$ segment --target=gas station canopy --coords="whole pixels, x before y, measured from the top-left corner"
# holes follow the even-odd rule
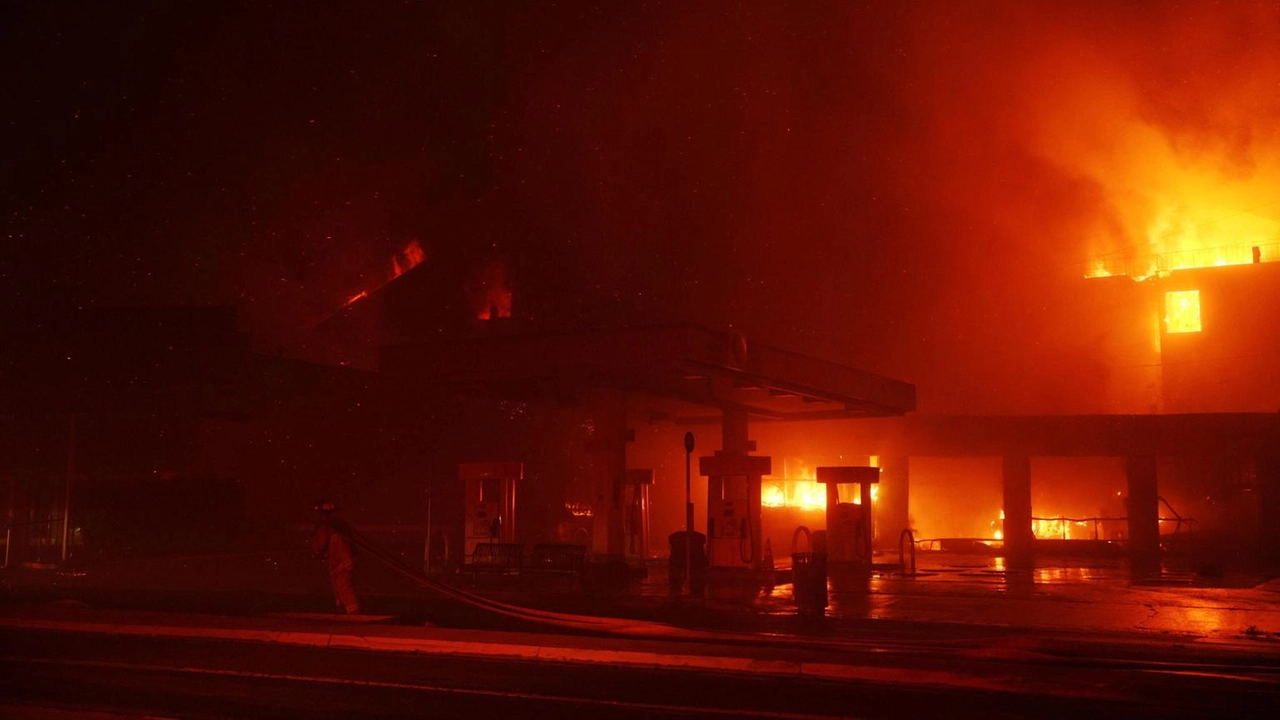
[[[756,419],[789,420],[830,419],[902,415],[915,409],[915,386],[814,357],[747,342],[740,333],[716,331],[687,324],[617,329],[589,333],[512,335],[450,342],[397,345],[381,349],[381,370],[387,377],[460,387],[473,386],[519,393],[542,387],[607,387],[726,410],[744,411]]]

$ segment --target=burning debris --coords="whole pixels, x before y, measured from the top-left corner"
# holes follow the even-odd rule
[[[371,289],[364,289],[353,295],[344,303],[344,307],[349,307],[366,298],[371,294],[420,264],[426,260],[426,253],[417,239],[413,239],[401,250],[391,257],[391,269],[387,278],[375,287]]]
[[[397,278],[404,273],[420,264],[426,259],[426,255],[418,240],[414,239],[408,243],[400,253],[392,257],[392,274],[391,279]]]

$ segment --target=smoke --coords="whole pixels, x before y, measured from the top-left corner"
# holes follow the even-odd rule
[[[1280,199],[1274,195],[1280,164],[1276,119],[1280,112],[1280,64],[1273,38],[1280,16],[1274,4],[1125,4],[950,3],[926,6],[910,17],[912,63],[905,100],[908,114],[921,118],[920,163],[930,177],[919,200],[950,220],[961,248],[952,269],[970,276],[947,284],[935,313],[955,318],[956,334],[938,341],[958,367],[941,385],[956,389],[965,377],[976,378],[991,394],[985,399],[949,392],[940,405],[1026,412],[1146,411],[1152,402],[1143,367],[1149,363],[1156,318],[1142,302],[1107,289],[1105,297],[1079,280],[1099,257],[1144,268],[1152,256],[1204,251],[1189,261],[1205,265],[1223,261],[1225,247],[1270,244],[1280,239]],[[955,343],[966,336],[976,341],[968,347]],[[938,377],[921,367],[921,379]],[[932,391],[922,382],[922,398]]]
[[[223,302],[237,304],[264,347],[314,323],[384,277],[388,259],[415,236],[430,242],[431,262],[454,256],[510,259],[513,313],[535,306],[543,316],[591,311],[626,322],[688,321],[741,330],[750,340],[799,350],[917,383],[922,410],[980,412],[1077,412],[1146,409],[1151,318],[1093,297],[1084,277],[1096,256],[1138,264],[1153,254],[1278,242],[1280,11],[1271,3],[1064,2],[467,4],[294,13],[283,9],[178,10],[88,24],[32,4],[6,37],[28,63],[13,63],[4,85],[16,97],[11,125],[27,141],[7,154],[13,190],[5,215],[22,287],[112,302]]]
[[[1152,321],[1145,306],[1120,307],[1098,300],[1083,279],[1095,257],[1134,259],[1195,248],[1275,242],[1279,205],[1267,205],[1277,172],[1276,133],[1277,11],[1269,5],[1187,6],[997,2],[859,6],[675,7],[591,18],[577,37],[525,68],[515,86],[515,122],[497,137],[501,146],[518,149],[499,168],[521,214],[537,218],[545,257],[578,256],[602,295],[622,298],[639,318],[691,320],[741,329],[750,336],[914,381],[924,409],[987,412],[1089,412],[1150,409]],[[567,170],[555,182],[529,187],[528,178],[549,166]]]
[[[984,24],[980,18],[960,18],[960,28],[943,13],[922,14],[920,47],[937,49],[923,64],[944,74],[950,91],[923,99],[929,112],[960,120],[971,133],[986,125],[997,146],[995,156],[1022,149],[1048,164],[1053,171],[1092,190],[1095,200],[1083,221],[1085,247],[1069,247],[1078,257],[1151,245],[1158,251],[1176,250],[1179,242],[1240,242],[1226,231],[1252,230],[1245,240],[1275,242],[1277,215],[1273,190],[1280,171],[1276,124],[1280,111],[1280,52],[1270,39],[1280,21],[1275,4],[1229,4],[1048,7],[1013,3],[998,7],[998,22]]]

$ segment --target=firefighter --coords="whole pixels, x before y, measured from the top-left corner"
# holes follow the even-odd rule
[[[337,606],[340,612],[353,615],[360,613],[358,600],[352,581],[352,575],[355,568],[355,555],[350,526],[337,515],[337,505],[328,499],[320,499],[315,505],[318,517],[313,540],[313,552],[316,557],[327,561],[331,585]]]

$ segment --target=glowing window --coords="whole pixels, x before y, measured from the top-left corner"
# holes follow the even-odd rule
[[[1168,334],[1201,332],[1201,321],[1200,298],[1198,289],[1186,291],[1175,291],[1166,293],[1166,306],[1165,321]]]

